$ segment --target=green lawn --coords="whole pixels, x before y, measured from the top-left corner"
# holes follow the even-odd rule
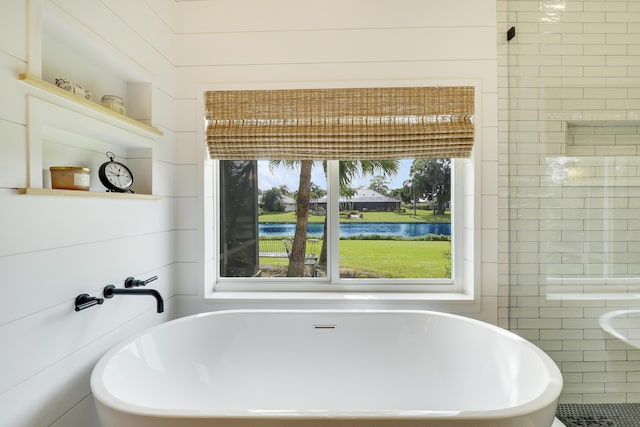
[[[389,278],[441,278],[450,277],[450,254],[451,246],[449,241],[384,241],[362,240],[340,240],[341,275],[350,277]],[[286,267],[288,260],[284,258],[260,258],[260,266]],[[319,252],[320,245],[317,246]]]
[[[433,215],[432,210],[417,210],[417,215],[413,217],[413,210],[406,209],[406,212],[397,213],[395,212],[363,212],[363,219],[346,219],[342,214],[340,217],[340,222],[451,222],[450,212],[448,211],[443,215]],[[296,223],[296,217],[294,212],[286,212],[280,213],[266,212],[259,216],[259,222],[273,222]],[[319,223],[324,222],[324,216],[309,215],[309,223]]]
[[[411,278],[437,278],[450,277],[450,241],[374,241],[340,240],[340,254],[341,268],[352,270],[355,277]]]

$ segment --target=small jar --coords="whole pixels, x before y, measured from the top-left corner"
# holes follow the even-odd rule
[[[104,95],[101,100],[101,104],[105,107],[120,114],[126,114],[126,110],[123,99],[121,97],[114,95]]]
[[[50,167],[52,189],[83,190],[88,191],[90,187],[90,169],[83,167],[59,166]]]

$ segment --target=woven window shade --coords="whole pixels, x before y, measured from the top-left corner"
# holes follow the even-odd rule
[[[406,87],[283,90],[206,91],[206,138],[211,158],[231,160],[258,159],[329,160],[381,160],[385,159],[470,157],[474,138],[473,114],[474,110],[474,87]]]

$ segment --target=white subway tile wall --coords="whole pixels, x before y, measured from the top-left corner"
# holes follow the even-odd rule
[[[640,36],[640,1],[536,0],[507,1],[498,0],[499,104],[499,323],[543,348],[560,365],[565,382],[561,403],[619,403],[640,401],[640,351],[607,334],[599,325],[600,316],[612,310],[640,306],[638,298],[640,278]],[[506,30],[516,26],[517,36],[507,43]]]

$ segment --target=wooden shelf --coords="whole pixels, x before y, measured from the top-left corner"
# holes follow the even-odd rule
[[[68,92],[48,82],[29,74],[23,73],[18,75],[19,80],[48,94],[56,98],[66,106],[76,106],[85,110],[84,113],[92,116],[106,122],[114,124],[122,128],[140,131],[154,136],[152,137],[162,136],[163,132],[153,127],[121,114],[117,113],[94,102]]]
[[[35,188],[18,188],[18,194],[29,195],[52,196],[85,197],[111,198],[132,199],[137,199],[158,200],[162,197],[147,194],[131,193],[93,192],[95,191],[68,190]]]

